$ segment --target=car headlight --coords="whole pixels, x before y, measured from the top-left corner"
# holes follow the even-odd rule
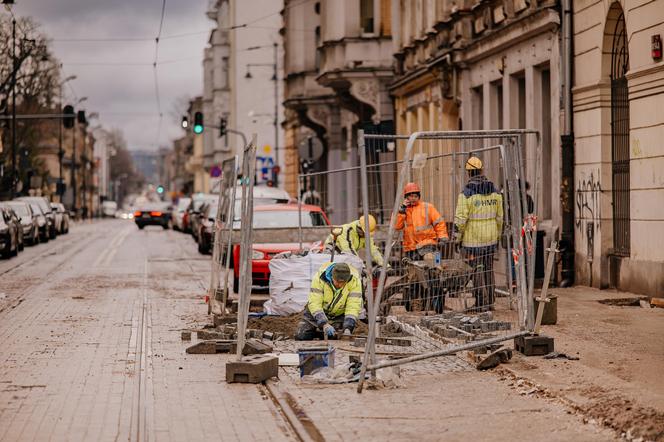
[[[252,250],[252,259],[264,259],[265,254],[261,251],[256,250]]]

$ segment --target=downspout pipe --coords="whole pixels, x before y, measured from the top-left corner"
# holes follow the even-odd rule
[[[574,221],[574,145],[572,97],[573,55],[572,0],[562,0],[562,66],[563,86],[562,91],[564,111],[563,132],[561,137],[562,171],[561,205],[562,211],[562,230],[560,246],[562,258],[561,287],[571,286],[574,282],[575,272],[575,230]]]

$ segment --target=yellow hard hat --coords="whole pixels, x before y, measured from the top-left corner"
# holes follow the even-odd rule
[[[377,222],[373,215],[368,215],[369,227],[370,233],[372,233],[375,231]],[[361,216],[358,221],[359,221],[359,226],[363,231],[365,227],[365,220],[364,216]]]
[[[478,157],[472,156],[467,161],[465,165],[465,169],[468,170],[480,170],[483,168],[483,164],[481,160]]]

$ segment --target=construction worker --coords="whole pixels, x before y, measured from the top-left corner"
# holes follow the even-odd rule
[[[366,235],[364,230],[365,226],[365,220],[363,215],[357,220],[340,226],[341,233],[335,238],[333,234],[328,235],[325,244],[325,248],[330,250],[334,247],[336,252],[342,253],[347,252],[357,255],[360,250],[364,252],[365,248]],[[379,267],[383,266],[383,259],[382,255],[374,242],[373,238],[370,238],[370,247],[373,264]],[[370,237],[374,234],[377,225],[376,220],[372,214],[368,216]]]
[[[461,244],[462,254],[474,270],[473,277],[473,284],[477,310],[484,310],[493,309],[494,299],[494,288],[493,259],[502,234],[503,218],[503,202],[501,194],[497,191],[493,183],[483,175],[483,165],[481,160],[472,155],[466,162],[465,166],[469,179],[465,187],[458,197],[454,221],[455,239]]]
[[[421,201],[421,189],[416,183],[409,182],[404,188],[404,200],[399,209],[395,228],[403,231],[403,248],[407,258],[414,260],[420,260],[425,253],[439,245],[445,245],[448,240],[447,228],[443,218],[434,206],[430,203]]]
[[[347,335],[352,334],[363,304],[361,280],[356,270],[347,264],[340,262],[330,262],[322,265],[312,280],[310,292],[303,316],[295,336],[295,340],[309,340],[326,337],[332,339],[337,338],[337,332],[342,332]]]

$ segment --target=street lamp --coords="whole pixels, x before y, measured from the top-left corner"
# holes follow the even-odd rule
[[[274,177],[275,185],[278,185],[278,172],[277,172],[279,165],[279,155],[278,138],[279,134],[278,121],[279,110],[278,87],[278,45],[275,41],[271,46],[273,49],[273,56],[274,58],[273,63],[250,63],[246,65],[247,71],[244,78],[249,79],[253,78],[249,68],[253,67],[273,67],[273,75],[271,79],[274,83],[274,120],[273,120],[275,136],[275,140],[274,144],[276,169],[274,172]],[[247,48],[246,51],[251,51],[270,47],[270,45],[264,45],[262,46],[255,46]]]

